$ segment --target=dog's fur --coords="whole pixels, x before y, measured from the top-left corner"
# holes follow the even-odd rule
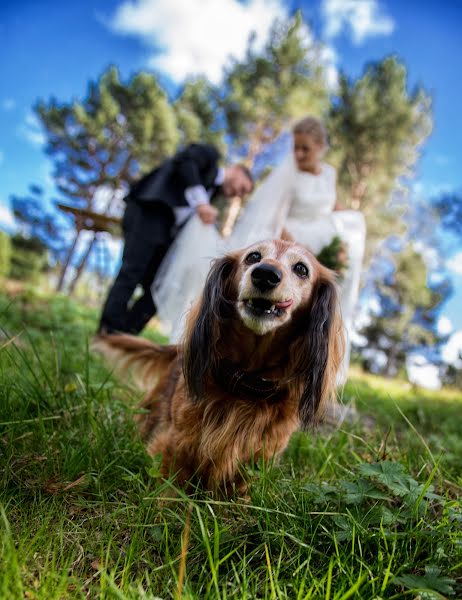
[[[344,340],[334,275],[324,267],[303,247],[291,242],[277,240],[256,244],[245,250],[229,254],[212,265],[200,302],[190,311],[183,344],[162,346],[128,335],[98,336],[95,346],[109,357],[119,359],[123,371],[130,366],[135,367],[148,393],[141,406],[149,411],[140,417],[140,427],[151,455],[162,454],[162,474],[166,477],[176,472],[179,484],[198,478],[207,489],[230,493],[234,487],[242,493],[245,489],[242,465],[262,457],[269,459],[283,452],[294,430],[314,423],[334,393],[337,372],[343,356]],[[262,265],[277,268],[282,277],[274,289],[259,291],[252,278],[252,271]],[[259,315],[253,304],[263,300],[274,307]],[[305,278],[293,270],[298,263],[303,263],[309,272]],[[256,253],[260,253],[262,259],[255,263]],[[276,306],[277,314],[270,313]]]

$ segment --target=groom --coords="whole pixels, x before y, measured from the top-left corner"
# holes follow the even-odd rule
[[[100,321],[99,332],[107,333],[122,332],[138,334],[156,312],[150,288],[161,262],[180,229],[195,212],[202,222],[211,225],[216,222],[218,211],[210,202],[219,189],[227,197],[244,196],[253,190],[252,176],[246,167],[236,164],[222,168],[218,166],[220,155],[213,145],[193,143],[165,161],[133,186],[126,198],[126,207],[122,225],[125,243],[121,267],[107,298]],[[142,285],[143,295],[130,306],[128,306],[137,285]]]

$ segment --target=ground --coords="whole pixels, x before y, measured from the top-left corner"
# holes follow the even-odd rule
[[[174,489],[173,483],[159,480],[155,461],[148,457],[132,421],[140,393],[113,377],[110,371],[88,348],[88,341],[96,326],[97,313],[60,296],[41,296],[37,292],[22,290],[0,296],[0,599],[118,598],[329,599],[429,598],[462,597],[462,397],[457,391],[423,392],[402,381],[380,379],[354,370],[343,394],[343,402],[355,404],[360,418],[355,424],[295,434],[279,465],[255,465],[251,471],[250,502],[214,500],[200,491],[189,497]]]

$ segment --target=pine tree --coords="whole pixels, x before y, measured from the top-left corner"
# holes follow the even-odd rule
[[[0,279],[8,276],[10,271],[11,259],[11,250],[12,252],[11,244],[11,240],[9,235],[2,231],[0,231]]]
[[[46,245],[36,237],[24,237],[21,233],[17,233],[11,239],[12,252],[9,276],[14,279],[36,283],[41,275],[48,267],[48,253]]]
[[[462,390],[462,367],[451,364],[447,365],[446,364],[442,374],[442,384],[453,387]],[[459,363],[462,364],[462,351],[459,355]]]
[[[83,100],[70,103],[60,103],[54,98],[49,103],[39,102],[36,107],[36,111],[43,125],[47,138],[46,152],[52,157],[55,167],[54,175],[60,191],[69,199],[90,208],[97,189],[104,184],[116,189],[128,183],[160,162],[175,150],[178,140],[175,114],[166,95],[154,76],[143,72],[135,75],[125,84],[120,81],[117,69],[111,67],[95,82],[90,83],[87,95]]]
[[[43,246],[49,251],[51,258],[55,261],[59,261],[62,259],[66,249],[66,240],[70,230],[72,229],[72,224],[68,218],[56,213],[51,206],[47,206],[47,200],[43,188],[32,184],[29,188],[29,193],[24,196],[11,195],[10,199],[17,225],[18,225],[21,236],[28,239],[36,239],[41,243],[37,247]]]
[[[245,57],[242,61],[235,60],[225,71],[223,85],[221,89],[221,103],[225,115],[227,132],[231,138],[233,152],[241,157],[248,166],[252,167],[256,156],[285,130],[293,119],[308,114],[320,115],[327,107],[328,95],[322,66],[319,59],[320,47],[313,40],[310,30],[299,13],[294,18],[284,22],[275,22],[267,42],[263,50],[256,50],[251,40]]]
[[[173,105],[176,114],[180,136],[180,143],[184,145],[194,142],[206,142],[214,145],[223,151],[225,147],[224,140],[223,119],[220,119],[221,111],[218,101],[218,90],[203,77],[200,77],[186,82]]]
[[[40,102],[34,108],[43,125],[47,139],[46,151],[54,161],[54,177],[58,188],[68,203],[80,208],[93,210],[96,192],[103,186],[112,190],[114,194],[173,153],[179,140],[175,113],[165,93],[153,75],[141,72],[135,75],[126,83],[121,82],[117,69],[111,67],[95,82],[90,83],[87,95],[83,100],[66,103],[51,99],[48,103]],[[62,288],[66,271],[70,263],[82,229],[78,224],[64,262],[58,288]],[[81,273],[84,265],[78,265],[77,274]],[[107,210],[112,206],[109,199]],[[89,245],[94,243],[97,233]],[[84,253],[85,261],[88,254]]]
[[[345,206],[362,211],[367,219],[369,247],[378,240],[382,240],[390,233],[399,232],[401,212],[396,203],[390,202],[392,192],[402,189],[400,182],[411,175],[419,154],[419,149],[432,130],[431,100],[421,87],[409,94],[405,66],[392,56],[382,61],[370,64],[360,79],[353,81],[345,76],[341,76],[338,93],[332,102],[327,121],[330,137],[331,150],[327,159],[338,169],[338,188],[340,200]]]
[[[421,255],[409,244],[396,257],[393,271],[381,280],[375,282],[374,294],[380,304],[380,313],[373,317],[370,323],[360,331],[367,340],[367,348],[383,352],[388,359],[384,370],[387,375],[393,375],[404,366],[407,355],[414,350],[435,346],[440,340],[436,331],[437,311],[443,301],[451,292],[450,283],[446,280],[430,288],[427,283],[428,275],[427,267]]]

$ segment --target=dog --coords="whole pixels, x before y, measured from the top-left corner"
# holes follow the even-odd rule
[[[183,341],[180,345],[157,345],[143,339],[127,335],[98,336],[94,345],[108,357],[119,361],[122,371],[134,366],[147,393],[142,405],[145,411],[139,418],[139,425],[150,455],[161,455],[161,473],[165,478],[175,473],[179,486],[198,479],[206,489],[228,495],[235,493],[245,494],[247,486],[244,465],[262,458],[269,460],[281,455],[294,431],[314,424],[335,394],[336,375],[344,354],[344,337],[334,273],[323,267],[307,249],[293,242],[274,240],[255,244],[244,250],[233,252],[215,261],[209,273],[201,298],[189,313]]]

